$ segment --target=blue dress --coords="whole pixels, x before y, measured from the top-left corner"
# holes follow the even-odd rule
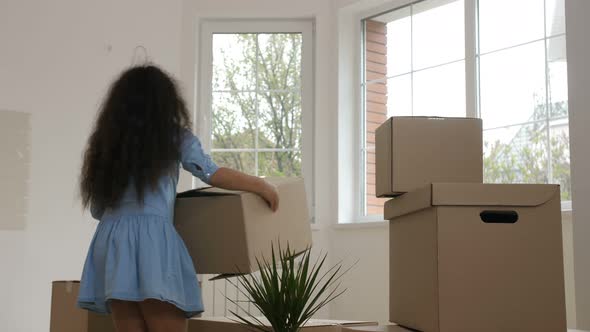
[[[127,190],[121,202],[116,209],[103,209],[95,206],[91,207],[92,216],[100,221],[89,248],[82,275],[78,303],[80,308],[100,313],[110,313],[109,300],[114,299],[132,301],[141,301],[147,299],[155,299],[168,302],[185,312],[187,317],[192,317],[204,310],[195,268],[184,244],[173,225],[174,207],[178,178],[179,164],[175,172],[160,179],[156,190],[146,192],[143,205],[139,204],[133,187]],[[197,137],[186,129],[182,135],[180,164],[183,168],[207,183],[218,168],[209,155],[205,154]]]

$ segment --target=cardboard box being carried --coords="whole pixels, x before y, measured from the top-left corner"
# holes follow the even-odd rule
[[[385,217],[390,220],[390,321],[418,330],[435,332],[566,331],[560,190],[558,185],[492,184],[465,184],[434,184],[388,201],[385,206]]]
[[[114,332],[115,330],[110,316],[97,314],[78,308],[76,304],[80,285],[78,281],[53,281],[52,286],[51,315],[50,324],[50,332]]]
[[[198,273],[203,274],[222,274],[251,273],[257,269],[256,258],[271,257],[271,244],[277,248],[279,240],[283,248],[290,247],[293,252],[301,252],[312,246],[311,227],[303,179],[267,179],[277,187],[280,201],[278,210],[273,213],[264,200],[252,193],[230,191],[214,188],[188,191],[177,196],[175,210],[175,226],[187,247]]]
[[[251,330],[246,325],[238,323],[227,317],[208,317],[204,318],[194,318],[189,320],[188,328],[188,332],[250,332]],[[310,319],[301,329],[301,332],[341,332],[343,327],[362,326],[377,325],[377,322],[355,321],[327,320]],[[261,317],[257,318],[263,322],[267,322],[267,320]],[[270,329],[270,324],[267,325]]]
[[[391,117],[376,130],[376,193],[377,197],[396,196],[436,182],[460,182],[483,183],[483,162],[482,123],[481,119],[469,118],[397,117]]]

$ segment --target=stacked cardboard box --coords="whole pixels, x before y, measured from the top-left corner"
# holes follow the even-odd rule
[[[480,119],[452,118],[394,117],[378,128],[376,135],[376,168],[377,196],[394,198],[385,203],[384,215],[390,222],[390,321],[414,329],[427,332],[500,331],[566,331],[561,222],[559,185],[482,184],[482,127]]]
[[[97,314],[80,309],[76,305],[77,298],[80,286],[79,281],[54,281],[52,285],[51,313],[50,318],[50,332],[115,332],[114,327],[110,316]]]
[[[97,314],[77,307],[77,299],[81,282],[77,281],[53,281],[52,286],[51,311],[50,318],[50,332],[116,332],[110,315]]]

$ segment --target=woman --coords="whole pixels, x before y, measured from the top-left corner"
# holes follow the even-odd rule
[[[195,270],[186,248],[173,226],[174,203],[180,165],[209,185],[227,189],[249,191],[260,195],[274,211],[278,208],[278,196],[275,188],[262,179],[226,168],[219,168],[203,150],[199,140],[190,131],[191,123],[189,113],[173,79],[156,66],[144,65],[125,70],[112,85],[104,101],[84,156],[80,185],[83,206],[90,209],[93,217],[100,221],[89,249],[83,272],[78,303],[79,307],[101,313],[111,313],[118,332],[145,331],[186,331],[187,318],[204,311]]]

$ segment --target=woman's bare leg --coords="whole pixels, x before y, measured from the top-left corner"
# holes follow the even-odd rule
[[[184,312],[179,309],[175,306],[169,303],[157,300],[148,299],[139,303],[139,307],[143,317],[150,332],[187,332],[187,320]]]

